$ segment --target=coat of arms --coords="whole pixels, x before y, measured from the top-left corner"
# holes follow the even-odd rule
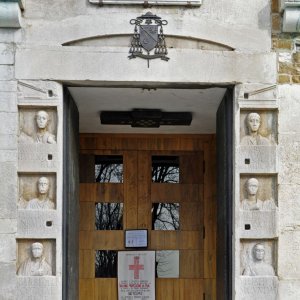
[[[131,45],[129,52],[131,54],[129,57],[130,59],[138,57],[148,60],[148,68],[149,66],[149,59],[161,58],[163,60],[167,61],[170,59],[166,56],[167,54],[167,50],[164,33],[163,32],[163,26],[169,23],[165,20],[161,20],[161,18],[157,16],[152,14],[151,12],[147,12],[146,14],[131,20],[130,23],[131,25],[135,25],[134,34],[132,38]],[[151,53],[152,50],[154,50],[152,54]]]

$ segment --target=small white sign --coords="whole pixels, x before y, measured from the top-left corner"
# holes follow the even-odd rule
[[[125,248],[145,248],[148,246],[147,235],[147,230],[142,229],[140,230],[126,230],[125,233]]]
[[[155,300],[155,251],[118,251],[118,300]]]

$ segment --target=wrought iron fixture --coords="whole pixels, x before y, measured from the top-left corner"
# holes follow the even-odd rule
[[[112,125],[131,125],[131,127],[152,128],[158,128],[162,125],[185,126],[189,126],[192,121],[192,113],[188,112],[164,112],[158,109],[134,109],[131,111],[101,111],[100,116],[101,124]]]
[[[167,50],[164,33],[163,32],[163,26],[169,23],[165,20],[161,20],[161,18],[157,16],[152,14],[151,12],[147,12],[146,14],[136,18],[137,19],[131,19],[130,22],[131,25],[135,25],[134,31],[129,52],[131,54],[128,59],[139,57],[147,60],[149,69],[149,59],[161,58],[163,60],[168,61],[169,59],[166,55],[168,54]],[[149,53],[154,49],[154,55]]]

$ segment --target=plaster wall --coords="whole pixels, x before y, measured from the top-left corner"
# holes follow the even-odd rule
[[[300,250],[300,201],[298,194],[300,167],[298,149],[300,141],[299,122],[299,101],[300,87],[293,85],[281,85],[245,98],[246,93],[276,85],[277,71],[276,54],[271,51],[271,27],[270,4],[268,0],[241,1],[237,0],[227,1],[223,0],[205,1],[200,8],[157,7],[144,9],[140,6],[94,6],[87,1],[71,0],[44,1],[27,0],[21,21],[22,29],[0,29],[0,179],[0,238],[0,299],[31,299],[36,295],[41,297],[50,286],[49,299],[61,299],[61,279],[62,257],[61,253],[62,197],[62,83],[73,83],[85,85],[109,85],[114,84],[143,85],[210,84],[235,85],[234,175],[234,285],[233,289],[235,299],[252,299],[251,293],[258,285],[257,280],[246,279],[241,276],[241,252],[245,244],[262,240],[268,242],[273,252],[268,257],[276,272],[277,277],[262,280],[268,286],[276,286],[276,293],[262,294],[265,299],[295,300],[300,298],[300,268],[298,260]],[[19,111],[21,107],[55,107],[57,114],[57,144],[53,153],[54,161],[43,165],[38,157],[26,164],[19,156],[27,151],[18,145],[19,125]],[[276,202],[279,210],[270,217],[276,229],[262,232],[257,229],[247,236],[242,229],[243,221],[240,211],[241,191],[241,176],[256,175],[276,177]],[[157,60],[152,61],[149,70],[143,60],[128,60],[128,49],[133,29],[128,21],[150,10],[168,21],[165,31],[176,42],[168,55],[171,59],[168,63]],[[19,184],[18,172],[55,173],[57,182],[56,200],[57,210],[49,212],[40,212],[31,218],[32,213],[18,212]],[[55,275],[48,278],[19,278],[16,274],[18,259],[18,242],[32,239],[55,240]],[[272,125],[276,133],[276,142],[270,150],[253,152],[240,148],[241,113],[251,110],[273,112],[279,121]],[[187,40],[201,42],[200,47],[188,46]],[[250,158],[251,162],[257,158],[256,164],[245,166],[245,158]],[[44,223],[50,219],[54,222],[52,228],[46,228]],[[54,97],[49,97],[48,90],[54,91]],[[33,287],[38,291],[35,295],[31,294]],[[270,155],[265,156],[265,152],[271,150]],[[128,37],[128,45],[123,41]],[[47,149],[39,152],[47,154]]]

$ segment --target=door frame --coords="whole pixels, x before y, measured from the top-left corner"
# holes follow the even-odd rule
[[[63,220],[63,247],[62,251],[63,269],[63,299],[77,300],[79,293],[75,294],[74,291],[78,291],[79,263],[79,256],[78,251],[71,251],[70,246],[70,240],[74,238],[73,245],[78,243],[78,226],[73,227],[69,226],[70,221],[79,220],[75,210],[70,209],[70,205],[74,207],[78,207],[79,203],[78,197],[79,179],[77,187],[73,186],[70,190],[71,179],[69,175],[70,170],[72,170],[76,183],[76,172],[79,172],[79,164],[70,161],[70,150],[68,137],[73,129],[75,139],[79,132],[78,125],[79,120],[73,120],[75,125],[75,129],[68,126],[67,122],[71,120],[71,114],[68,115],[69,106],[68,101],[72,102],[72,109],[78,112],[76,105],[66,87],[64,89],[64,143],[63,147],[64,151],[63,163],[64,167],[64,182],[63,193],[64,197]],[[225,145],[226,153],[225,160],[227,173],[225,177],[230,178],[230,180],[222,183],[222,185],[226,190],[226,201],[225,203],[226,217],[218,221],[217,239],[218,251],[217,259],[221,254],[225,263],[221,266],[217,260],[217,292],[223,290],[223,297],[218,292],[218,299],[231,299],[233,286],[233,264],[234,260],[233,253],[233,195],[233,130],[234,126],[233,121],[233,105],[234,101],[233,96],[233,86],[226,86],[228,90],[224,98],[226,103],[224,104],[226,115],[226,137],[227,141]],[[223,246],[218,244],[219,239],[225,233],[219,229],[223,227],[225,230],[226,242]],[[208,88],[202,85],[196,85],[188,86],[184,85],[184,88]],[[224,170],[218,159],[217,166],[217,171]],[[217,184],[217,191],[220,190],[221,181],[218,177]],[[168,88],[179,88],[180,86],[173,87],[169,84]],[[70,255],[74,257],[70,265]],[[106,87],[118,87],[112,84]]]

